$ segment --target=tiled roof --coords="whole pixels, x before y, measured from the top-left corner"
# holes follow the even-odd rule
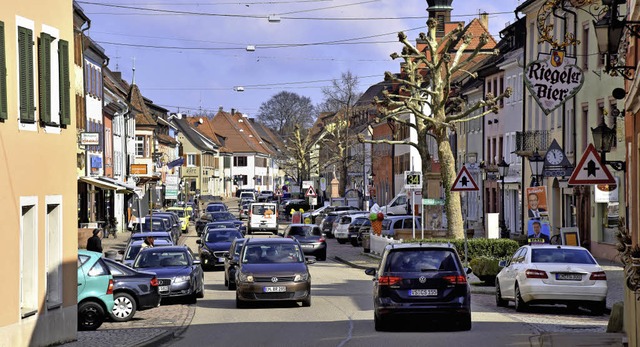
[[[219,110],[217,114],[211,119],[211,124],[216,128],[217,132],[226,137],[225,146],[230,149],[233,153],[258,153],[268,155],[274,155],[271,149],[268,148],[266,143],[261,143],[262,141],[259,135],[243,115],[238,112],[230,113]]]
[[[178,142],[172,137],[168,135],[159,133],[161,134],[156,134],[156,138],[157,138],[159,142],[166,144],[172,145],[176,146]]]
[[[181,133],[197,148],[202,151],[211,152],[218,148],[218,145],[197,130],[191,125],[187,119],[174,119],[174,123]]]
[[[136,126],[152,126],[156,127],[157,123],[147,108],[138,86],[134,84],[132,84],[129,92],[128,99],[130,106],[130,112],[134,115],[136,122]]]
[[[266,142],[271,146],[270,150],[275,153],[276,152],[284,147],[284,143],[282,141],[279,136],[275,135],[275,133],[265,125],[259,122],[252,118],[249,118],[251,125],[256,131],[262,140]]]
[[[212,122],[211,118],[204,116],[200,117],[196,116],[185,118],[186,122],[190,124],[196,131],[204,136],[218,146],[220,153],[233,153],[229,148],[225,146],[226,142],[226,138],[222,135],[217,132]],[[201,119],[202,123],[199,123]]]

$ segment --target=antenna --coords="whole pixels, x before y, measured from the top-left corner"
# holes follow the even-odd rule
[[[133,70],[132,79],[132,85],[135,85],[135,59],[136,61],[135,55],[132,59],[133,61],[132,72]]]

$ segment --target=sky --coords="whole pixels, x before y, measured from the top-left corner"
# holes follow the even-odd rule
[[[323,101],[322,89],[348,71],[358,77],[360,92],[383,79],[384,71],[398,72],[400,60],[392,61],[389,54],[401,51],[402,46],[397,40],[397,32],[404,31],[413,42],[420,32],[426,32],[427,4],[424,0],[156,0],[76,0],[91,20],[88,35],[102,47],[110,59],[108,66],[113,71],[121,71],[124,79],[130,83],[134,80],[145,97],[173,112],[194,115],[217,112],[220,106],[227,110],[235,109],[252,117],[257,116],[260,105],[282,90],[310,98],[315,106]],[[469,22],[481,12],[489,13],[489,32],[499,41],[499,31],[515,20],[514,10],[523,0],[453,0],[452,21]],[[279,18],[280,22],[270,22],[268,17]],[[247,50],[250,46],[256,47],[254,51]]]

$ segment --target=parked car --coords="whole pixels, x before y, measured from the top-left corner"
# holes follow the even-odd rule
[[[114,304],[114,294],[113,296],[114,282],[113,277],[103,259],[101,253],[79,249],[77,259],[77,276],[78,286],[77,292],[78,314],[77,320],[78,330],[96,330],[101,326],[108,314],[113,310]]]
[[[276,203],[264,203],[251,203],[249,206],[249,219],[247,225],[247,234],[251,234],[258,231],[263,231],[270,232],[276,235],[278,234],[278,212]]]
[[[299,242],[305,255],[310,255],[315,256],[317,260],[322,261],[326,260],[327,248],[327,244],[320,228],[314,224],[289,224],[282,235],[286,238],[294,238]]]
[[[172,238],[177,241],[181,234],[181,226],[182,222],[176,214],[167,212],[162,212],[158,213],[154,213],[153,218],[165,219],[169,222]]]
[[[239,230],[243,235],[246,233],[246,225],[241,221],[236,219],[234,220],[221,221],[215,222],[211,222],[206,224],[205,229],[206,230],[213,228],[235,228]]]
[[[369,219],[359,226],[357,234],[355,238],[354,240],[354,238],[350,231],[349,230],[350,235],[350,239],[352,246],[356,247],[364,245],[363,244],[363,235],[370,233],[371,227],[371,222]]]
[[[405,215],[403,216],[386,216],[382,222],[382,236],[395,236],[397,230],[413,230],[415,224],[415,230],[421,230],[421,222],[418,216],[414,217],[410,215]]]
[[[158,281],[157,277],[154,273],[139,271],[108,258],[103,258],[113,277],[114,281],[114,287],[113,291],[114,299],[114,306],[110,314],[111,319],[118,322],[124,322],[132,319],[136,312],[156,307],[160,305],[161,296],[158,291]]]
[[[122,263],[127,266],[131,267],[137,255],[142,248],[142,244],[144,241],[144,239],[139,239],[130,239],[124,251],[122,251]],[[154,247],[170,246],[174,244],[171,241],[165,238],[154,239]]]
[[[274,197],[274,192],[270,190],[262,190],[258,195],[256,200],[258,201],[256,202],[267,202]]]
[[[202,266],[206,268],[212,268],[224,265],[225,257],[225,252],[228,252],[230,246],[233,240],[237,238],[243,238],[243,236],[236,227],[231,228],[213,228],[206,231],[201,239],[196,240],[196,242],[199,246],[199,257],[202,263]]]
[[[252,191],[253,192],[244,192],[240,193],[240,201],[237,203],[240,205],[245,202],[247,201],[251,202],[255,202],[256,200],[256,193]]]
[[[188,232],[188,227],[190,223],[191,217],[193,210],[191,207],[187,206],[183,207],[171,207],[167,208],[167,211],[175,212],[178,215],[182,222],[181,229],[182,229],[182,233],[184,233]]]
[[[137,270],[155,273],[158,278],[159,292],[162,297],[189,297],[194,302],[199,298],[204,297],[204,274],[199,260],[195,259],[190,249],[186,246],[169,246],[165,247],[155,247],[142,249],[138,254],[135,259],[132,267]]]
[[[229,221],[234,221],[238,219],[231,212],[226,211],[224,212],[215,212],[205,213],[198,221],[196,225],[196,229],[199,237],[201,236],[207,224],[212,222]],[[239,220],[237,224],[242,224]]]
[[[527,310],[529,305],[541,303],[558,303],[563,304],[572,309],[583,306],[589,309],[593,314],[600,315],[604,313],[608,288],[605,272],[586,248],[575,246],[553,245],[527,245],[518,249],[508,261],[501,262],[502,269],[498,274],[496,280],[496,305],[507,307],[509,301],[514,301],[516,311],[522,312]]]
[[[255,189],[253,188],[241,188],[236,190],[235,195],[236,198],[240,198],[241,194],[241,193],[246,192],[250,192],[255,193]]]
[[[205,212],[221,212],[228,211],[228,209],[227,205],[221,202],[213,202],[206,205]]]
[[[303,217],[310,217],[313,223],[320,225],[322,221],[328,213],[338,211],[356,211],[360,209],[353,206],[333,206],[324,206],[312,211],[303,214]]]
[[[290,199],[283,203],[282,206],[282,214],[283,212],[288,219],[291,215],[291,210],[298,211],[301,209],[306,212],[310,210],[310,206],[307,199]]]
[[[355,217],[352,221],[348,228],[348,240],[355,248],[361,244],[361,239],[359,239],[360,235],[360,231],[361,227],[366,226],[370,227],[371,223],[368,213],[365,215],[360,215]]]
[[[288,301],[301,302],[303,307],[309,307],[311,303],[311,277],[307,264],[315,263],[315,259],[306,260],[300,245],[296,240],[289,238],[247,238],[243,246],[240,256],[239,266],[236,272],[236,308],[245,308],[250,302],[269,301]]]
[[[349,229],[352,224],[356,221],[358,217],[364,218],[368,218],[368,213],[365,214],[360,213],[347,213],[341,216],[338,220],[338,222],[334,230],[334,236],[339,244],[344,244],[349,241]],[[357,222],[361,224],[361,220]]]
[[[373,287],[374,321],[375,330],[379,331],[387,329],[400,318],[416,320],[439,320],[444,317],[452,318],[461,330],[470,330],[472,325],[470,302],[470,287],[467,281],[467,274],[454,247],[449,244],[421,243],[402,243],[385,247],[379,267],[366,269],[365,273],[374,277]]]
[[[236,290],[235,277],[236,270],[238,265],[240,252],[245,241],[245,238],[237,238],[232,241],[227,254],[225,254],[224,269],[225,273],[224,282],[225,286],[230,290]]]

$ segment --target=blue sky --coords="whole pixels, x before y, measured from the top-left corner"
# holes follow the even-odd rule
[[[416,38],[420,32],[426,31],[427,5],[425,0],[184,0],[80,0],[80,4],[92,22],[88,34],[103,47],[110,58],[109,68],[121,72],[127,81],[132,82],[132,68],[135,62],[135,81],[145,96],[170,110],[197,115],[201,110],[215,113],[221,105],[226,111],[232,108],[255,117],[261,104],[277,93],[284,90],[310,97],[314,105],[322,101],[322,87],[330,85],[330,79],[338,79],[343,72],[350,71],[359,78],[361,91],[382,80],[385,71],[397,72],[399,61],[392,61],[388,55],[403,48],[397,41],[397,31],[405,31],[409,38]],[[490,32],[496,38],[506,23],[515,21],[514,10],[521,1],[515,0],[486,1],[481,4],[476,0],[453,0],[452,20],[470,22],[480,11],[489,13]],[[279,16],[280,22],[270,23],[268,16]],[[255,46],[255,51],[247,51],[247,46]],[[235,91],[238,86],[243,86],[244,92]]]

